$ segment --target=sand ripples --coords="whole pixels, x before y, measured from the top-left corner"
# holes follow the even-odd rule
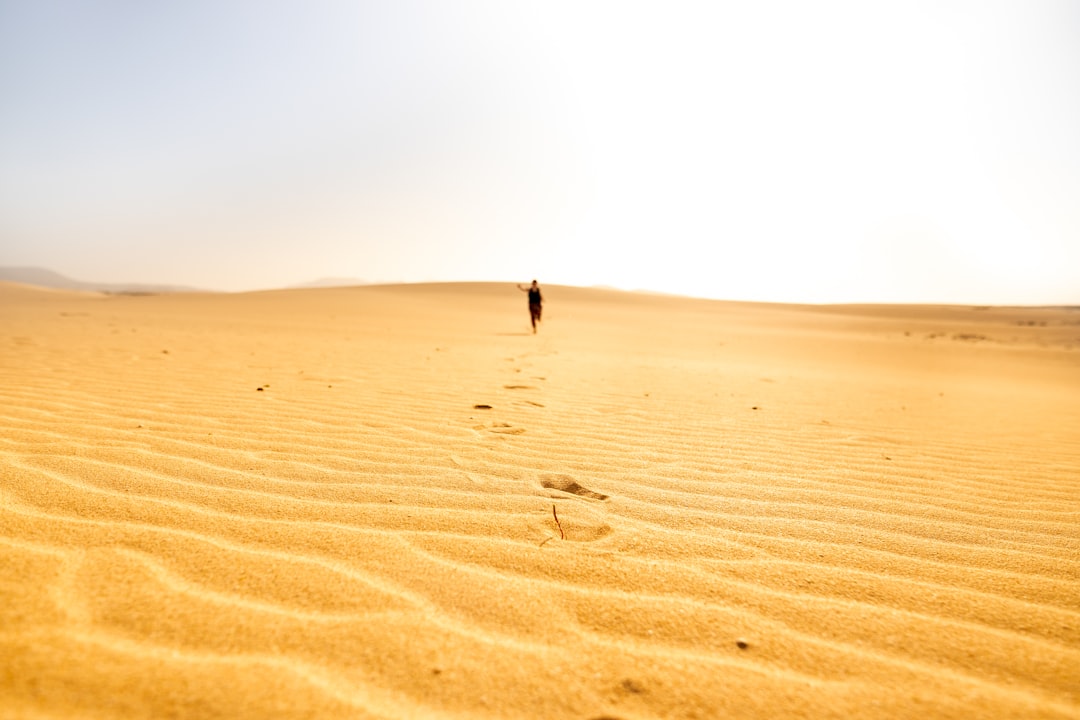
[[[492,334],[521,318],[492,307],[497,289],[480,286],[451,289],[324,291],[228,297],[112,298],[18,295],[3,328],[0,380],[0,647],[5,715],[16,717],[566,717],[1080,717],[1080,455],[1060,426],[1080,427],[1076,382],[1049,394],[1024,380],[1041,365],[1076,368],[1075,351],[1042,345],[1026,351],[956,342],[951,349],[896,334],[896,354],[908,353],[907,374],[849,357],[861,334],[841,335],[809,313],[788,337],[775,327],[803,315],[745,307],[721,325],[724,307],[661,299],[633,305],[636,333],[622,332],[631,314],[568,289],[538,337]],[[972,390],[971,377],[920,369],[921,358],[967,352],[993,381]],[[654,347],[641,328],[654,327],[669,343]]]

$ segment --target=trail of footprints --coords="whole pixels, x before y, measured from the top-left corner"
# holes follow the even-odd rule
[[[584,541],[594,541],[610,535],[613,531],[610,525],[590,512],[572,512],[564,528],[555,513],[553,503],[552,524],[558,529],[561,537],[569,540]],[[602,502],[608,500],[609,496],[592,490],[583,486],[570,476],[563,474],[545,474],[540,476],[539,485],[541,489],[549,491],[548,497],[554,500],[582,499],[594,502]],[[487,432],[499,435],[522,435],[526,433],[525,428],[501,421],[493,421],[489,423],[474,426],[474,430]],[[541,389],[536,385],[517,383],[505,383],[503,389],[515,391],[535,391]],[[532,400],[517,400],[517,404],[541,408],[546,407],[542,403]],[[472,408],[485,411],[496,410],[493,405],[486,403],[476,403]],[[537,376],[533,379],[543,382],[547,378],[543,376]],[[519,358],[507,357],[507,362],[516,362]],[[454,457],[455,464],[463,465],[463,461]],[[514,367],[514,373],[521,373],[522,368]],[[553,537],[549,536],[545,543]]]
[[[473,430],[484,431],[499,435],[521,435],[527,432],[525,428],[501,421],[492,421],[492,422],[475,426]],[[520,383],[505,383],[502,389],[518,391],[532,391],[539,390],[539,386]],[[514,402],[519,405],[524,405],[541,408],[546,407],[542,403],[532,400],[525,399]],[[477,403],[472,406],[477,410],[495,410],[494,406],[488,403]],[[506,357],[506,362],[517,362],[519,358],[513,357]],[[522,372],[522,367],[515,367],[513,372],[518,373]],[[535,380],[544,381],[546,377],[536,377]]]

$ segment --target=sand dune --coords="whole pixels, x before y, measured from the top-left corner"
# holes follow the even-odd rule
[[[378,286],[224,295],[108,296],[0,285],[0,717],[613,718],[1080,717],[1080,309],[756,305],[547,286],[542,332],[531,335],[523,296],[508,284]]]

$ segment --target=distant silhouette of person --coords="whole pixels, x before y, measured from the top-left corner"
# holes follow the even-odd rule
[[[537,323],[541,320],[543,299],[537,281],[534,279],[529,287],[525,287],[520,284],[517,285],[518,289],[528,293],[528,302],[533,332],[535,334],[537,330]]]

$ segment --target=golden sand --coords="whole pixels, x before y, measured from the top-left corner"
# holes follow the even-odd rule
[[[1080,310],[950,307],[812,307],[729,303],[548,286],[541,333],[530,334],[524,296],[510,284],[416,285],[218,295],[109,296],[51,291],[0,285],[0,718],[852,718],[1080,718]]]

